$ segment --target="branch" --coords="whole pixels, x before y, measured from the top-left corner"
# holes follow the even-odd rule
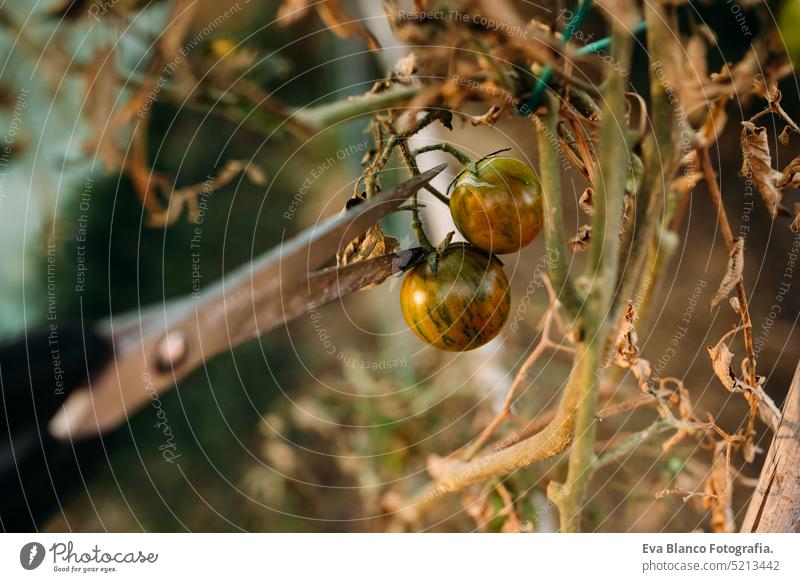
[[[678,28],[670,26],[674,19],[668,16],[664,7],[653,3],[645,3],[645,18],[647,25],[647,41],[651,64],[650,79],[651,122],[652,132],[642,145],[645,170],[641,186],[636,194],[635,228],[625,234],[624,244],[625,262],[630,267],[619,273],[620,292],[612,315],[615,320],[619,318],[636,289],[640,273],[644,267],[652,243],[658,243],[658,225],[664,209],[664,194],[679,162],[676,142],[674,137],[678,130],[678,121],[675,102],[677,92],[670,83],[677,83],[676,72],[683,70],[675,62],[683,50],[674,32]],[[676,106],[680,112],[680,103]]]
[[[337,101],[332,103],[311,108],[300,109],[295,112],[295,116],[303,125],[313,128],[318,131],[362,115],[371,114],[395,104],[411,99],[421,91],[422,87],[417,85],[392,89],[378,93],[374,93],[359,97]]]
[[[469,462],[454,459],[434,460],[429,469],[435,480],[414,497],[410,507],[400,510],[404,520],[414,520],[420,511],[443,495],[459,491],[468,486],[489,478],[508,474],[530,465],[553,457],[565,451],[572,442],[577,408],[586,384],[593,382],[598,363],[593,352],[579,349],[561,399],[552,421],[540,432],[515,444]]]
[[[572,318],[577,318],[582,306],[582,299],[579,295],[570,276],[566,260],[564,228],[561,194],[560,167],[558,160],[557,123],[559,108],[558,98],[549,91],[546,96],[547,111],[541,118],[533,117],[539,129],[538,144],[541,183],[544,201],[545,219],[545,244],[550,258],[555,254],[555,258],[548,261],[549,274],[555,289],[558,299]]]
[[[621,67],[610,69],[604,84],[603,112],[599,137],[602,147],[599,157],[599,174],[594,204],[592,253],[588,265],[588,274],[591,285],[588,297],[584,331],[587,353],[596,366],[600,365],[608,341],[617,325],[617,320],[608,318],[616,286],[619,261],[619,234],[621,226],[625,185],[628,173],[628,150],[625,108],[625,95],[627,80],[618,69],[629,70],[633,46],[632,32],[616,19],[609,19],[613,22],[611,57]],[[559,509],[562,532],[579,532],[583,502],[594,459],[594,449],[598,376],[595,368],[581,387],[575,424],[575,438],[569,457],[567,478],[563,485],[552,481],[548,487],[548,496]],[[632,3],[623,2],[626,14],[616,16],[631,16],[636,10]]]
[[[557,317],[558,309],[560,305],[555,296],[555,292],[544,275],[543,280],[550,298],[550,305],[542,318],[541,329],[541,339],[518,371],[505,397],[501,410],[492,420],[473,443],[465,451],[462,458],[466,461],[470,460],[481,448],[486,441],[511,414],[511,410],[516,394],[523,382],[527,379],[529,371],[547,349],[574,353],[574,349],[552,340],[550,336],[553,322]]]

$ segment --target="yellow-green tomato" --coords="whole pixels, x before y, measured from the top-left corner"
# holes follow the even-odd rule
[[[436,259],[435,264],[430,260],[413,268],[405,277],[401,291],[401,307],[406,322],[416,335],[425,342],[440,349],[451,351],[464,351],[479,347],[495,337],[508,319],[511,304],[509,285],[501,264],[498,260],[465,243],[454,243],[446,248]]]
[[[477,167],[465,169],[456,179],[450,199],[451,214],[458,229],[469,242],[486,252],[497,254],[516,252],[534,240],[541,230],[543,223],[543,207],[541,186],[538,177],[530,167],[516,159],[504,157],[494,157],[478,162]]]

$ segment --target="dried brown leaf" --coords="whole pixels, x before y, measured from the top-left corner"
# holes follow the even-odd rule
[[[316,4],[315,7],[320,17],[324,23],[333,33],[342,38],[358,37],[364,40],[370,50],[379,50],[381,47],[376,37],[358,20],[343,7],[341,0],[325,0]]]
[[[281,27],[282,26],[287,26],[301,19],[308,13],[309,9],[313,3],[313,0],[283,0],[277,12],[277,19]]]
[[[780,178],[777,184],[778,188],[796,188],[800,187],[800,155],[791,161],[784,169]]]
[[[594,213],[594,191],[592,187],[587,187],[584,191],[579,200],[579,206],[587,215],[592,216]]]
[[[707,348],[712,362],[712,367],[717,377],[727,389],[732,391],[737,384],[738,380],[731,366],[733,354],[725,343],[726,337],[722,337],[724,338],[715,346]]]
[[[727,124],[728,118],[726,111],[726,106],[730,99],[729,95],[723,95],[714,101],[697,133],[697,142],[704,145],[709,145],[715,142],[721,134]]]
[[[482,125],[493,126],[499,118],[502,111],[501,107],[497,105],[492,105],[488,111],[482,115],[478,116],[473,116],[470,123],[474,126]]]
[[[710,301],[710,309],[712,309],[723,299],[729,296],[730,294],[742,278],[744,262],[744,238],[738,238],[734,240],[734,248],[730,253],[726,273],[717,290],[712,297]]]
[[[769,396],[762,389],[762,379],[757,386],[753,387],[738,379],[732,367],[733,354],[724,342],[735,330],[723,336],[715,346],[707,348],[712,362],[712,367],[716,375],[726,389],[733,393],[743,393],[750,403],[757,408],[758,415],[761,419],[771,430],[776,431],[780,420],[780,411]],[[747,359],[742,362],[743,374],[745,370]]]
[[[800,203],[795,203],[794,205],[795,217],[793,221],[790,226],[790,230],[795,233],[800,233]]]
[[[381,226],[378,224],[370,228],[363,234],[349,243],[337,256],[337,265],[342,266],[395,252],[399,247],[399,242],[396,238],[386,235]]]
[[[416,73],[417,69],[417,59],[414,53],[409,53],[409,54],[399,59],[395,66],[395,70],[400,77],[410,77]]]
[[[781,174],[774,170],[771,165],[771,156],[768,144],[766,127],[758,126],[748,121],[742,122],[741,144],[743,159],[740,176],[749,177],[755,182],[762,197],[772,217],[776,218],[780,206],[781,196],[777,184]]]
[[[732,309],[736,314],[741,316],[741,305],[738,296],[730,296],[729,299],[729,303]]]
[[[571,238],[567,242],[568,247],[574,252],[583,252],[587,247],[591,238],[592,226],[585,224],[580,226],[575,237]]]
[[[643,392],[648,392],[650,379],[652,371],[649,361],[639,357],[638,336],[635,329],[635,322],[638,318],[635,306],[629,302],[626,312],[616,339],[616,350],[614,362],[621,367],[630,369]]]
[[[717,533],[731,533],[736,531],[732,503],[733,482],[729,459],[730,453],[729,444],[724,441],[720,441],[715,444],[714,455],[711,469],[711,473],[706,481],[704,490],[706,495],[703,499],[704,507],[711,510],[711,523],[713,531]]]

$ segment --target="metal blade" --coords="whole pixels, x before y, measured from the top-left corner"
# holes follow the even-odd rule
[[[299,235],[232,273],[195,297],[187,297],[126,316],[109,318],[105,328],[114,345],[115,356],[109,368],[102,372],[90,388],[73,393],[50,423],[50,432],[61,439],[86,437],[112,428],[157,393],[167,390],[189,373],[217,354],[227,351],[321,305],[368,284],[382,281],[412,258],[411,251],[374,258],[336,269],[314,272],[351,241],[396,209],[414,193],[427,184],[447,166],[440,165],[413,178],[395,188],[304,231]]]

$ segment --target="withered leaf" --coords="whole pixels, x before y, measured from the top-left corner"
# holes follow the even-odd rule
[[[576,236],[568,240],[567,244],[573,252],[581,252],[585,250],[590,242],[592,228],[589,224],[585,224],[580,226],[576,235]]]
[[[729,445],[724,441],[718,441],[715,446],[711,472],[705,484],[705,491],[704,504],[705,508],[711,510],[711,521],[712,529],[717,533],[731,533],[736,531],[732,506],[732,496],[733,482],[729,462]]]
[[[281,26],[287,26],[291,24],[305,16],[313,2],[313,0],[283,0],[277,12],[277,20]]]
[[[773,432],[777,431],[781,415],[779,410],[772,400],[764,391],[761,385],[762,381],[755,387],[748,385],[737,378],[731,365],[733,354],[724,342],[734,332],[729,332],[714,346],[707,347],[714,373],[726,389],[734,393],[744,393],[749,402],[756,406],[760,418]],[[744,372],[745,361],[742,367]]]
[[[795,158],[785,167],[777,185],[780,188],[788,188],[786,187],[796,188],[800,187],[800,156]]]
[[[409,53],[409,54],[399,59],[395,66],[395,70],[400,77],[410,77],[416,73],[417,67],[417,60],[414,53]]]
[[[493,126],[497,121],[502,111],[501,107],[497,105],[492,105],[488,111],[482,115],[478,116],[473,116],[470,123],[474,126],[482,125]]]
[[[383,230],[380,224],[376,224],[365,232],[365,233],[352,241],[337,255],[337,266],[342,266],[395,252],[399,247],[399,242],[396,238],[384,234]]]
[[[729,390],[733,390],[738,381],[731,366],[733,354],[724,342],[726,338],[725,337],[716,345],[707,347],[714,372],[725,388]]]
[[[726,108],[727,104],[730,99],[730,95],[722,95],[714,101],[701,127],[697,132],[697,139],[700,144],[710,144],[717,140],[726,126],[728,119]]]
[[[649,361],[639,357],[638,336],[636,332],[634,323],[638,316],[635,307],[630,301],[616,339],[616,350],[614,362],[620,367],[630,369],[643,392],[648,392],[652,369]]]
[[[737,238],[734,242],[734,248],[730,253],[726,273],[717,290],[712,297],[710,301],[710,309],[712,309],[723,299],[729,296],[733,290],[742,278],[744,262],[744,238]]]
[[[189,219],[194,222],[198,219],[199,205],[199,197],[206,195],[232,182],[236,176],[243,172],[254,185],[264,186],[267,182],[267,177],[263,169],[252,161],[231,159],[226,162],[221,170],[213,177],[202,182],[175,189],[170,196],[169,210],[161,216],[151,216],[151,223],[161,226],[173,223],[181,214],[185,205]]]
[[[794,206],[795,213],[795,217],[793,221],[790,226],[790,230],[795,233],[800,233],[800,203],[795,203]]]
[[[737,315],[741,315],[741,305],[738,296],[733,296],[729,297],[729,303],[732,309]]]
[[[594,212],[593,203],[594,205],[594,191],[592,187],[587,187],[584,191],[579,200],[579,206],[587,215],[592,216]]]
[[[762,126],[756,126],[748,121],[744,121],[740,140],[741,144],[743,159],[740,176],[749,177],[754,181],[772,217],[776,218],[780,206],[781,196],[777,184],[781,174],[773,169],[771,165],[771,156],[768,144],[766,128]]]
[[[324,23],[333,33],[342,38],[359,37],[364,40],[370,50],[379,50],[381,47],[376,37],[351,14],[343,7],[341,0],[325,0],[314,5],[320,17]]]

